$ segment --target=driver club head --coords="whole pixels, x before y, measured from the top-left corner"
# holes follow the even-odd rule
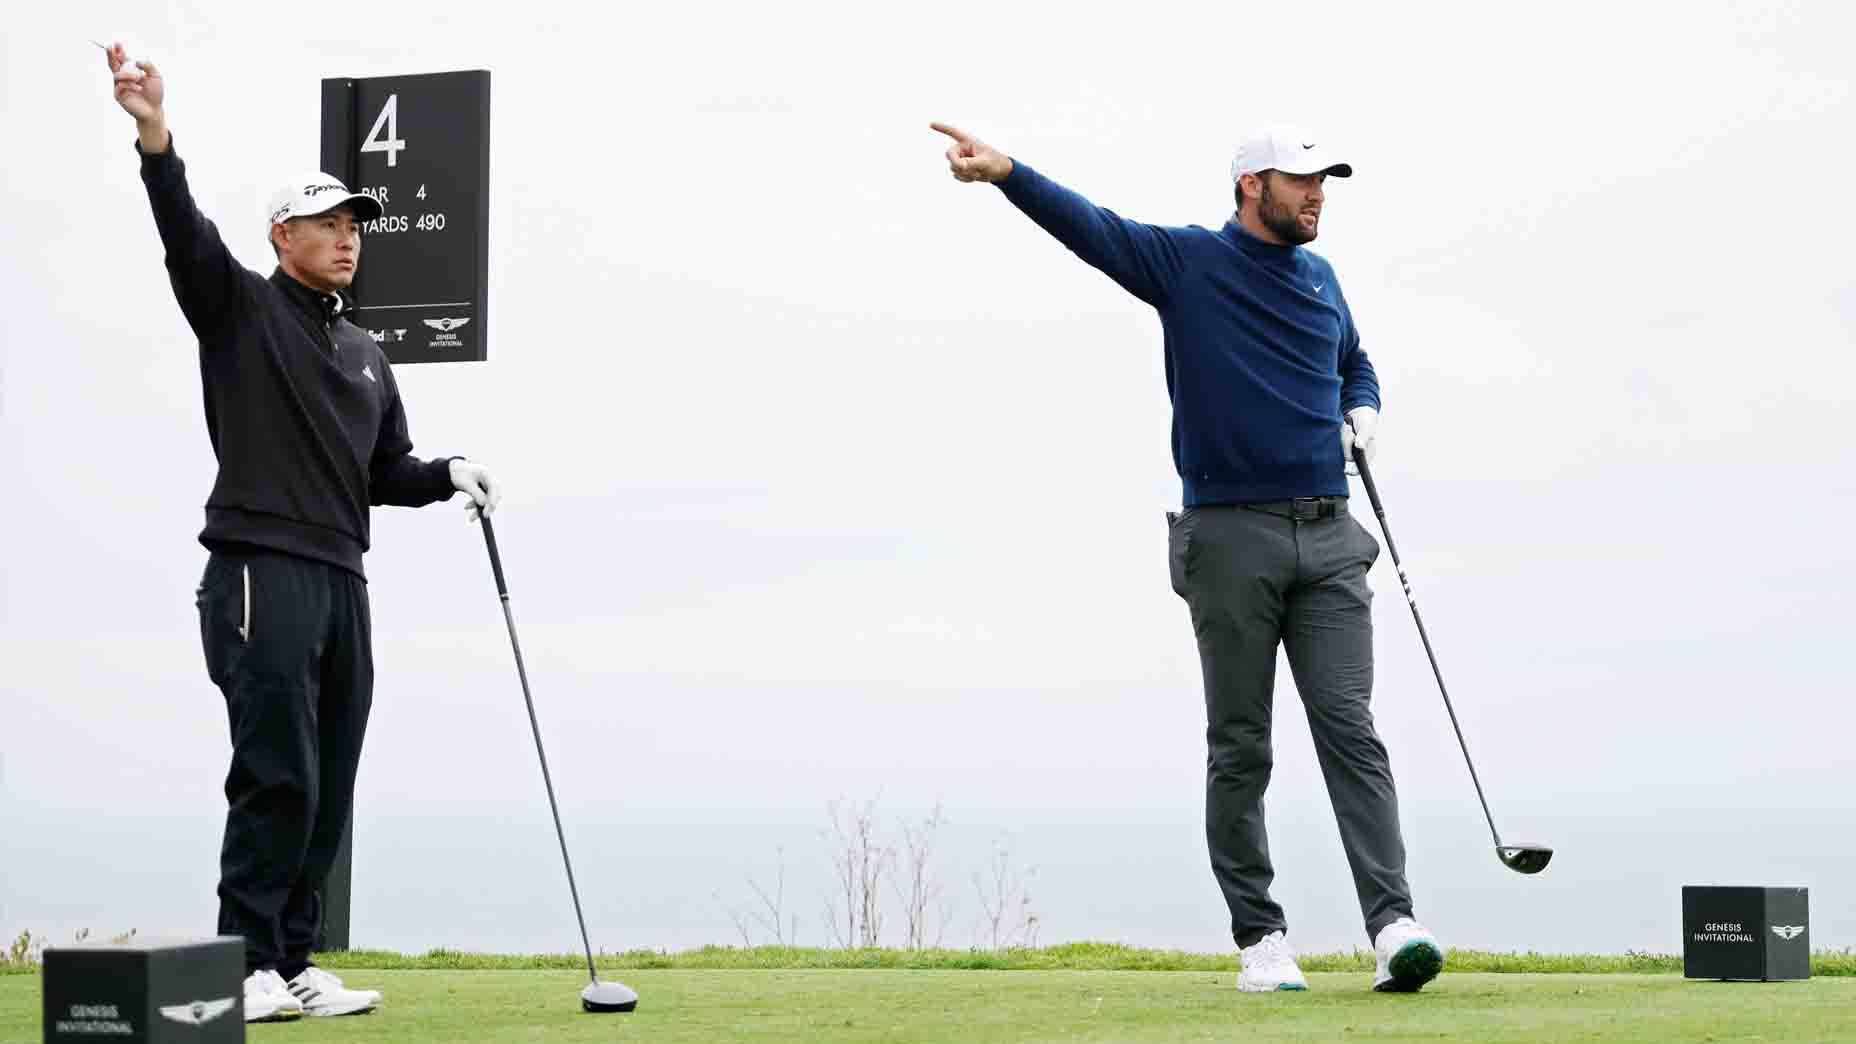
[[[1511,869],[1524,874],[1536,874],[1545,869],[1553,855],[1553,848],[1531,844],[1498,845],[1497,850],[1499,859]]]
[[[596,980],[589,984],[581,993],[584,1011],[591,1013],[631,1012],[636,1008],[639,998],[637,993],[623,984],[614,982],[602,982]]]

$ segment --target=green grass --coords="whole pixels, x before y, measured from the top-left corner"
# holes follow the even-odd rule
[[[944,970],[1226,971],[1234,967],[1235,955],[1142,949],[1115,944],[1082,942],[1041,948],[992,951],[968,950],[825,949],[767,946],[748,948],[712,946],[674,953],[646,950],[597,955],[602,969],[692,970],[859,969]],[[1681,974],[1681,956],[1632,952],[1624,955],[1568,955],[1496,952],[1449,949],[1449,968],[1458,972],[1572,974],[1654,973]],[[584,969],[585,957],[577,954],[502,955],[436,950],[418,956],[387,951],[353,951],[319,956],[319,963],[346,969],[387,970],[491,970]],[[1375,963],[1370,950],[1298,955],[1298,963],[1305,972],[1368,972]],[[1856,976],[1856,951],[1820,951],[1812,956],[1812,969],[1815,976]]]
[[[1234,967],[1235,955],[1135,948],[1117,944],[1082,942],[1033,949],[967,950],[826,949],[767,946],[748,948],[713,946],[673,953],[646,949],[597,955],[601,970],[851,970],[856,969],[1043,971],[1227,971]],[[1450,949],[1447,967],[1458,973],[1591,974],[1681,974],[1682,958],[1676,955],[1633,952],[1620,955],[1513,953]],[[362,950],[318,955],[318,963],[337,969],[378,971],[447,970],[576,970],[586,966],[581,954],[499,955],[440,949],[418,955]],[[1372,971],[1373,955],[1358,949],[1346,952],[1298,955],[1299,966],[1307,973]],[[1818,977],[1856,976],[1856,950],[1818,951],[1812,955],[1812,973]],[[0,975],[37,973],[36,963],[0,961]]]
[[[1846,1041],[1856,1039],[1856,977],[1769,984],[1689,982],[1670,974],[1502,974],[1449,972],[1419,995],[1373,995],[1365,972],[1316,973],[1304,994],[1239,995],[1229,961],[1215,971],[804,969],[637,968],[614,976],[638,989],[644,999],[634,1014],[591,1016],[577,1010],[585,970],[348,970],[349,982],[385,991],[384,1009],[369,1016],[248,1027],[253,1042],[579,1042],[865,1042],[1029,1044],[1033,1042],[1337,1041],[1614,1042],[1727,1041]],[[0,1041],[38,1040],[40,992],[38,976],[0,977]]]

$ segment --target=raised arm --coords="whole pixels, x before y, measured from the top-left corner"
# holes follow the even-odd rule
[[[985,182],[997,185],[1014,205],[1086,262],[1150,305],[1162,307],[1184,265],[1180,249],[1167,228],[1128,220],[1058,184],[958,128],[937,122],[930,127],[955,141],[946,153],[953,176],[961,182]]]
[[[117,104],[136,121],[138,151],[142,157],[142,176],[166,255],[165,260],[175,295],[191,327],[203,338],[237,305],[242,268],[226,248],[215,226],[198,211],[186,182],[184,166],[174,151],[164,108],[165,78],[151,62],[130,62],[120,43],[105,49]]]

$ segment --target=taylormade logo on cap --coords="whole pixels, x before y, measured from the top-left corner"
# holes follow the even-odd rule
[[[357,220],[370,221],[379,217],[384,210],[378,200],[368,194],[351,192],[340,180],[321,172],[311,172],[291,179],[272,196],[269,224],[283,223],[291,219],[324,213],[343,204],[352,205]]]
[[[1338,177],[1350,177],[1353,171],[1350,164],[1336,159],[1312,134],[1302,128],[1286,124],[1274,124],[1259,128],[1244,138],[1237,148],[1231,168],[1231,176],[1234,183],[1244,175],[1270,170],[1299,175],[1322,173]]]

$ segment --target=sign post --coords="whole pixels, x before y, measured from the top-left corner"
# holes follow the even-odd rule
[[[486,360],[490,72],[478,70],[362,79],[332,78],[322,80],[321,169],[381,201],[385,213],[363,227],[363,255],[352,290],[357,302],[355,322],[373,335],[393,364]]]
[[[372,78],[325,78],[321,83],[320,169],[341,179],[352,190],[373,195],[383,206],[383,216],[364,225],[362,260],[351,290],[356,302],[353,321],[372,335],[393,365],[430,362],[481,362],[487,360],[490,72],[475,70]],[[350,945],[353,821],[351,813],[335,864],[321,892],[321,922],[316,949],[345,951]]]

